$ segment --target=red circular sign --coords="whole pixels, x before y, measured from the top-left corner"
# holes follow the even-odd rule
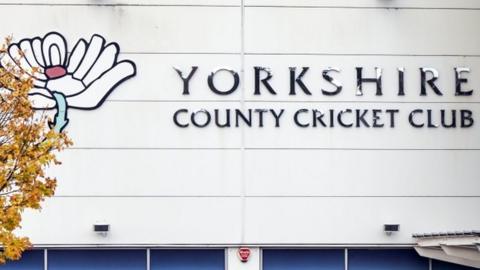
[[[251,252],[250,253],[250,249],[245,247],[241,247],[243,248],[239,248],[238,253],[238,254],[240,258],[241,262],[247,262]]]

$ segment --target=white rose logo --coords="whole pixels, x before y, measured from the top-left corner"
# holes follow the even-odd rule
[[[131,60],[118,61],[119,47],[117,43],[107,43],[102,36],[96,34],[92,36],[89,42],[80,38],[69,55],[66,39],[58,32],[50,32],[42,38],[38,37],[30,39],[24,39],[17,43],[11,44],[8,49],[8,53],[2,57],[1,64],[5,67],[14,67],[22,70],[33,79],[34,87],[29,94],[34,109],[41,110],[57,109],[52,127],[61,132],[68,123],[67,113],[69,108],[84,110],[92,110],[100,107],[111,92],[124,81],[136,75],[136,66]]]

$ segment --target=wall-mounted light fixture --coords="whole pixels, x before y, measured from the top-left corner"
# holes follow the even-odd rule
[[[398,224],[384,224],[384,232],[388,235],[390,235],[395,232],[398,232],[399,230],[400,225]]]
[[[95,232],[100,235],[106,237],[110,229],[110,225],[108,224],[102,223],[100,224],[94,224],[93,227],[94,232]]]

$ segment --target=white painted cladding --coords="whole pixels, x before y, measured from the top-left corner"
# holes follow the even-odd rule
[[[480,157],[480,3],[475,0],[449,1],[376,1],[288,1],[246,0],[243,6],[240,1],[132,1],[61,1],[0,1],[1,18],[10,23],[0,31],[1,36],[13,34],[16,39],[43,35],[53,29],[65,35],[70,46],[78,39],[98,33],[121,46],[121,57],[137,63],[137,76],[118,87],[99,110],[93,111],[69,111],[70,123],[67,129],[76,145],[60,155],[65,164],[50,171],[60,180],[57,195],[47,201],[42,213],[28,213],[22,230],[38,245],[180,245],[184,244],[339,245],[412,244],[411,234],[419,232],[479,229],[480,219],[476,213],[480,204],[480,169],[476,164]],[[289,114],[300,108],[398,108],[405,112],[415,109],[471,109],[477,122],[470,129],[413,129],[403,113],[394,129],[301,129],[285,119],[281,127],[179,129],[172,123],[172,115],[179,107],[192,110],[220,108],[286,108]],[[240,89],[231,96],[217,96],[208,89],[206,79],[209,73],[219,67],[229,67],[239,72],[244,68]],[[373,85],[366,85],[364,97],[355,96],[355,66],[364,66],[366,75],[372,75],[375,65],[384,68],[384,96],[373,96]],[[438,84],[445,96],[419,97],[419,71],[420,66],[436,67],[441,75]],[[261,97],[253,95],[253,66],[269,66],[274,74],[272,84],[279,94],[271,97],[265,90]],[[288,66],[311,67],[304,79],[314,95],[288,96]],[[321,70],[329,66],[339,67],[343,72],[336,77],[345,87],[339,96],[327,97],[320,94],[320,88],[328,86],[321,79]],[[468,66],[472,71],[464,88],[476,89],[472,97],[454,97],[454,66]],[[172,66],[186,71],[193,65],[200,66],[191,83],[191,96],[181,96],[182,84]],[[112,233],[106,238],[95,236],[90,226],[98,221],[111,223]],[[396,67],[406,67],[405,97],[397,97]],[[401,231],[390,238],[383,234],[382,225],[389,222],[400,223]],[[218,85],[229,85],[230,79],[219,78]]]

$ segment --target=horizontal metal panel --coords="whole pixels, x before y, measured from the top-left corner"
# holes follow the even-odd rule
[[[333,6],[338,7],[344,7],[348,8],[351,7],[374,8],[480,8],[480,3],[475,0],[459,0],[455,1],[447,0],[391,0],[387,1],[367,0],[357,0],[353,1],[345,0],[320,0],[322,1],[314,0],[245,0],[245,6],[278,6],[276,7],[290,6],[325,7],[329,7]]]
[[[246,102],[243,108],[239,103],[194,102],[174,103],[111,102],[94,111],[69,110],[70,123],[67,130],[75,142],[75,147],[82,148],[236,148],[244,146],[248,148],[319,148],[354,149],[480,149],[480,143],[477,139],[480,132],[480,127],[477,122],[480,111],[480,104],[418,104],[414,103],[402,104],[349,103],[315,104],[307,103]],[[444,125],[452,125],[452,114],[455,114],[455,128],[442,127],[442,109],[445,116]],[[179,124],[190,126],[182,128],[174,124],[174,115],[179,109],[186,110],[177,115]],[[411,116],[415,125],[424,125],[417,129],[409,121],[410,114],[415,110],[423,110]],[[197,125],[209,124],[204,127],[195,127],[192,121],[193,114]],[[462,110],[469,110],[472,115],[465,113],[462,128]],[[229,127],[219,127],[216,123],[224,125],[229,118]],[[251,120],[250,126],[242,119],[241,115]],[[341,113],[342,123],[351,127],[341,126],[338,119]],[[323,112],[322,122],[315,119]],[[439,127],[428,127],[431,114],[431,124]],[[261,110],[266,110],[260,118]],[[342,110],[351,110],[348,114]]]
[[[255,100],[313,102],[317,101],[326,103],[335,102],[400,102],[480,102],[480,57],[415,56],[327,55],[247,55],[245,59],[245,96],[247,100]],[[254,66],[269,68],[272,76],[268,82],[276,92],[274,96],[262,84],[260,88],[261,95],[254,95],[255,75]],[[362,83],[363,91],[363,96],[357,96],[357,66],[362,68],[362,78],[376,78],[375,67],[380,68],[382,73],[382,95],[376,95],[376,83],[368,82]],[[441,96],[437,94],[425,82],[426,90],[426,96],[421,96],[421,73],[420,68],[434,68],[438,73],[438,79],[434,82],[441,92]],[[474,90],[471,96],[456,96],[456,67],[470,67],[470,73],[461,73],[460,77],[468,79],[468,83],[462,83],[461,90],[465,91]],[[291,95],[291,80],[290,67],[296,67],[294,79],[300,75],[304,66],[309,68],[301,79],[312,95],[306,94],[301,88],[299,84],[295,82],[295,95]],[[322,72],[330,68],[334,68],[340,71],[331,71],[327,74],[343,87],[337,95],[327,95],[322,93],[322,89],[331,93],[336,90],[335,86],[322,77]],[[399,73],[398,68],[404,68],[404,95],[399,96]],[[427,71],[426,79],[430,79],[433,75]],[[259,78],[266,78],[266,73],[262,72]]]
[[[240,87],[232,94],[226,96],[216,94],[210,90],[208,83],[208,77],[213,72],[220,68],[228,68],[240,73],[240,55],[234,55],[175,54],[128,54],[121,57],[130,59],[136,63],[137,67],[137,76],[123,84],[110,95],[109,100],[154,101],[178,101],[227,100],[240,100],[241,96],[241,91]],[[221,70],[214,78],[214,85],[219,89],[230,89],[234,82],[232,76],[227,72]],[[190,91],[188,95],[183,95],[183,82],[181,78],[175,70],[175,68],[183,72],[183,76],[186,77],[191,73],[193,65],[199,67],[193,74],[189,82],[189,89]]]
[[[451,10],[391,9],[387,10],[379,9],[349,9],[339,8],[323,9],[301,8],[257,8],[253,7],[245,9],[245,49],[247,53],[314,53],[367,54],[431,54],[480,55],[480,40],[471,38],[478,34],[477,26],[480,22],[479,10]]]
[[[308,244],[343,244],[347,245],[376,244],[414,244],[412,234],[418,232],[436,232],[460,230],[480,227],[480,221],[473,213],[477,212],[480,198],[475,198],[247,198],[246,207],[246,243],[281,244],[303,245]],[[400,231],[388,236],[383,231],[383,224],[400,224]]]
[[[62,162],[62,166],[55,166],[49,170],[49,175],[55,176],[58,180],[58,185],[55,196],[208,196],[239,196],[241,188],[241,150],[115,150],[71,149],[63,152],[59,157]]]
[[[46,201],[41,213],[31,211],[26,213],[23,219],[21,234],[28,235],[35,245],[79,245],[84,244],[109,245],[190,244],[238,243],[240,239],[241,227],[240,198],[192,198],[188,199],[176,198],[76,198],[51,198]],[[109,223],[110,231],[106,237],[97,234],[92,230],[95,223]]]
[[[246,237],[243,243],[252,244],[354,244],[400,244],[413,243],[411,236],[414,232],[433,231],[447,231],[479,227],[478,221],[473,213],[480,202],[480,198],[444,198],[433,197],[429,198],[246,198]],[[59,198],[48,199],[41,214],[28,212],[26,216],[22,233],[30,235],[34,244],[78,245],[83,244],[112,245],[161,244],[165,245],[184,244],[237,244],[240,240],[240,198]],[[103,222],[111,225],[111,231],[108,237],[97,236],[92,230],[92,225],[97,222]],[[383,225],[387,223],[400,224],[400,231],[390,236],[383,234]]]
[[[480,126],[474,122],[471,127],[462,128],[459,114],[461,110],[471,110],[474,121],[480,113],[480,104],[400,104],[344,103],[324,104],[286,103],[288,104],[262,103],[256,103],[251,107],[273,110],[279,114],[283,108],[283,114],[280,120],[280,127],[275,127],[275,121],[269,118],[263,128],[251,128],[245,134],[245,148],[299,148],[303,149],[314,148],[355,149],[480,149],[480,143],[477,139],[480,133]],[[450,128],[440,127],[442,110],[445,114],[445,124],[450,124],[453,111],[456,116],[456,128]],[[414,114],[413,120],[416,125],[423,124],[423,128],[414,128],[409,121],[410,113],[418,109],[423,111]],[[381,110],[377,115],[382,126],[374,128],[374,110]],[[428,109],[430,112],[432,125],[438,125],[438,128],[428,127]],[[318,112],[323,113],[323,124],[317,120],[314,121],[314,116],[319,116]],[[338,121],[338,114],[342,114],[342,122],[352,127],[342,127]],[[398,110],[398,113],[388,113],[387,110]],[[294,122],[296,115],[298,123],[306,127],[301,127]],[[343,109],[352,111],[347,113],[342,113]],[[391,114],[395,114],[393,122],[390,118]],[[365,115],[363,123],[361,115]]]
[[[480,151],[375,151],[365,150],[361,151],[335,150],[277,150],[247,150],[245,154],[247,190],[247,196],[401,196],[480,196],[480,169],[475,165],[480,156]]]
[[[121,59],[130,59],[137,64],[137,76],[123,84],[109,96],[108,100],[121,101],[165,102],[170,101],[180,102],[187,101],[199,102],[212,100],[223,101],[241,100],[242,96],[248,101],[263,101],[346,102],[480,102],[480,57],[468,57],[406,56],[311,55],[247,55],[245,59],[245,78],[234,92],[228,95],[220,95],[213,92],[208,86],[208,78],[211,73],[221,68],[229,69],[241,74],[240,55],[171,54],[122,54]],[[357,80],[356,67],[363,67],[362,75],[365,79],[375,77],[375,67],[382,68],[382,96],[376,96],[376,83],[363,83],[364,96],[356,96]],[[421,96],[421,67],[437,69],[439,76],[435,83],[443,95],[439,96],[427,85],[427,96]],[[275,91],[276,95],[270,94],[263,84],[260,89],[261,95],[255,95],[255,66],[269,68],[273,77],[268,81]],[[299,75],[303,67],[310,68],[301,79],[308,88],[311,95],[305,94],[297,83],[295,96],[290,94],[290,67],[297,67],[295,77]],[[468,67],[471,71],[460,75],[469,81],[462,84],[462,91],[474,90],[472,96],[455,96],[455,67]],[[224,70],[214,76],[215,88],[225,92],[233,86],[233,76]],[[330,76],[340,83],[343,87],[339,94],[332,96],[323,94],[322,89],[332,92],[336,88],[322,77],[322,72],[330,67],[339,69],[341,72],[329,72]],[[191,72],[194,65],[198,67],[189,82],[189,95],[183,95],[183,82],[174,68],[180,69],[185,77]],[[404,68],[404,96],[399,96],[399,78],[398,68]],[[265,77],[266,73],[261,73],[261,78]],[[427,80],[433,74],[428,73]]]
[[[213,6],[223,6],[240,5],[240,0],[105,0],[101,1],[81,0],[38,0],[40,1],[26,0],[21,1],[19,0],[0,0],[0,4],[7,4],[12,5],[16,4],[21,5],[92,5],[96,6],[113,5],[131,5],[135,6],[142,5],[156,6],[167,5],[177,5],[200,6],[208,5]]]
[[[225,104],[207,103],[200,104],[182,103],[161,103],[111,102],[94,111],[82,111],[70,109],[69,114],[70,121],[66,130],[74,141],[75,147],[82,148],[103,147],[112,148],[241,148],[241,128],[216,128],[212,127],[197,128],[192,125],[188,128],[180,128],[174,124],[173,117],[176,111],[183,108],[188,108],[194,112],[206,109],[225,109],[235,105],[229,103]],[[186,123],[192,117],[188,114],[181,114],[178,120]],[[199,124],[206,116],[199,112]]]
[[[358,0],[354,2],[346,0],[324,0],[320,1],[316,0],[245,0],[245,6],[272,6],[280,7],[297,6],[320,7],[330,7],[332,6],[350,8],[441,8],[479,8],[480,4],[475,0],[459,0],[455,1],[445,0],[404,0],[386,1],[364,0]],[[0,4],[39,5],[96,5],[100,6],[105,5],[178,5],[201,6],[205,5],[224,6],[230,6],[235,5],[240,6],[241,0],[149,0],[105,0],[99,3],[86,0],[51,0],[35,1],[29,0],[25,1],[13,0],[1,0]]]
[[[0,32],[0,36],[13,35],[16,40],[38,36],[42,36],[51,31],[57,31],[65,35],[68,42],[68,50],[72,49],[76,42],[81,38],[89,39],[95,33],[103,35],[108,42],[117,42],[120,46],[122,52],[240,52],[240,8],[228,7],[191,7],[159,6],[121,6],[117,7],[107,6],[98,7],[94,6],[55,6],[50,5],[38,6],[7,5],[1,7],[4,21],[16,21]],[[22,20],[17,20],[18,14],[22,14]],[[92,20],[85,20],[85,16],[96,19]]]

